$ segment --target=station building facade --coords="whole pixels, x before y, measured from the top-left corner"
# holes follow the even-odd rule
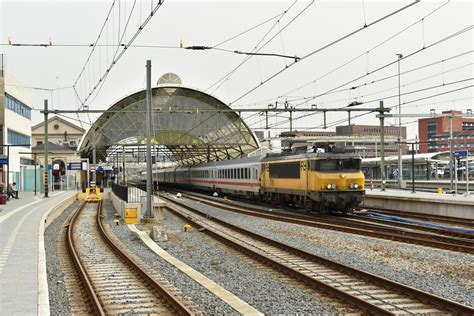
[[[58,116],[49,117],[47,124],[48,132],[48,161],[47,163],[49,172],[50,186],[51,190],[60,190],[73,189],[87,177],[86,170],[75,170],[78,168],[71,168],[71,162],[75,165],[81,165],[81,157],[76,151],[81,139],[85,132],[84,129]],[[44,121],[31,127],[32,143],[32,153],[36,163],[42,169],[46,164],[44,157]]]
[[[1,164],[0,175],[0,180],[2,184],[11,183],[16,182],[20,191],[27,190],[29,181],[34,175],[31,170],[33,163],[31,156],[31,113],[32,109],[30,105],[31,103],[27,90],[22,88],[18,82],[12,77],[5,73],[2,68],[0,72],[0,138],[1,140],[0,153],[9,164]]]

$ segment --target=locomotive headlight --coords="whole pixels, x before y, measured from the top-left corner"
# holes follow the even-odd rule
[[[330,184],[328,184],[327,187],[328,190],[331,190],[332,189],[332,185]]]
[[[335,185],[337,184],[331,184],[331,188],[334,190],[335,190],[337,186]]]
[[[357,189],[358,188],[358,184],[356,183],[350,183],[350,186],[349,184],[350,189]]]

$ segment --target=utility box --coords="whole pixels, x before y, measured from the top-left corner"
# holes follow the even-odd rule
[[[138,209],[136,208],[126,208],[125,211],[125,224],[136,224],[138,221]]]

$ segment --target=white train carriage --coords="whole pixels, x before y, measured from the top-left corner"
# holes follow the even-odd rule
[[[190,168],[190,183],[193,187],[207,190],[211,190],[219,192],[251,197],[259,194],[260,190],[261,157],[250,157],[241,159],[231,160],[227,160],[198,165],[194,166]]]
[[[185,166],[183,167],[179,167],[175,168],[174,175],[174,183],[180,185],[190,185],[190,176],[189,171],[190,167],[189,166]]]
[[[156,172],[156,176],[159,183],[174,183],[174,172],[176,168],[177,167],[172,167],[174,168],[167,168],[159,169],[153,172]]]

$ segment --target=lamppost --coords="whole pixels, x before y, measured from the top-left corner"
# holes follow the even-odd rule
[[[398,188],[401,189],[402,187],[403,176],[402,151],[402,138],[401,113],[401,94],[400,73],[400,61],[403,57],[403,55],[399,53],[397,53],[398,59],[398,108],[399,120],[398,141],[398,147],[399,145],[398,152]]]

